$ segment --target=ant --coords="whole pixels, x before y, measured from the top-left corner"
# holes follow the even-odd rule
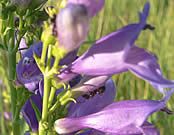
[[[95,91],[91,91],[89,94],[85,94],[81,96],[86,99],[92,98],[97,94],[101,94],[105,92],[106,87],[104,86],[103,86],[99,88],[94,90]]]

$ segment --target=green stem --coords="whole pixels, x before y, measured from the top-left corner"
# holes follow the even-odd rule
[[[48,107],[50,108],[52,104],[53,99],[55,95],[56,89],[55,87],[51,87],[51,91],[49,99],[49,103]]]
[[[22,134],[20,132],[20,128],[19,115],[17,116],[15,116],[17,110],[16,108],[17,102],[16,98],[17,100],[17,94],[16,89],[13,85],[13,80],[15,79],[16,67],[16,52],[11,52],[9,49],[8,54],[9,70],[9,81],[11,96],[11,100],[12,116],[13,119],[12,122],[13,135],[18,135]]]
[[[19,19],[19,31],[22,32],[23,28],[23,16],[20,16]]]
[[[1,133],[4,135],[6,135],[5,123],[4,118],[4,114],[3,116],[4,112],[3,105],[2,98],[3,100],[2,89],[0,92],[0,107],[1,117],[0,115],[1,119],[0,117],[1,121],[0,124],[1,122]]]
[[[45,135],[46,133],[46,131],[43,126],[45,126],[42,124],[47,123],[48,113],[48,107],[49,93],[51,86],[51,81],[46,75],[46,73],[50,70],[51,64],[51,51],[52,51],[51,47],[49,47],[48,52],[47,64],[46,69],[44,75],[44,93],[43,100],[42,119],[39,124],[39,135]],[[43,55],[41,57],[41,63],[44,62],[45,62],[46,54],[48,46],[46,44],[45,46],[44,44],[42,53]]]
[[[49,45],[44,43],[43,46],[41,58],[41,63],[44,64],[45,64],[46,55],[48,46]]]
[[[43,101],[43,105],[42,109],[43,107],[42,112],[42,119],[39,124],[39,135],[46,135],[46,132],[43,124],[46,123],[47,123],[48,109],[48,101],[49,97],[50,85],[51,82],[49,78],[48,80],[48,78],[44,76],[44,92]]]

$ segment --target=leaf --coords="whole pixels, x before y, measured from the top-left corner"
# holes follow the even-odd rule
[[[41,114],[34,102],[30,99],[31,104],[36,114],[37,120],[40,121],[41,119]]]

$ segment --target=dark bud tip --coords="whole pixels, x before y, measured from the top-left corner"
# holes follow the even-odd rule
[[[143,30],[147,30],[147,29],[151,30],[155,30],[155,27],[149,24],[146,24],[143,29]]]
[[[169,109],[165,106],[165,107],[161,109],[159,110],[165,112],[169,115],[170,115],[174,114],[174,112]]]

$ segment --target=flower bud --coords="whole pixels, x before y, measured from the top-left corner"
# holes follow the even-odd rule
[[[56,19],[56,29],[58,34],[59,40],[59,45],[67,50],[67,52],[70,52],[78,48],[79,48],[80,44],[84,41],[88,33],[89,29],[89,20],[87,8],[85,6],[77,4],[68,4],[65,8],[61,10]]]
[[[89,17],[91,18],[95,16],[103,7],[105,3],[105,0],[67,0],[68,3],[81,4],[85,5],[88,9]]]

